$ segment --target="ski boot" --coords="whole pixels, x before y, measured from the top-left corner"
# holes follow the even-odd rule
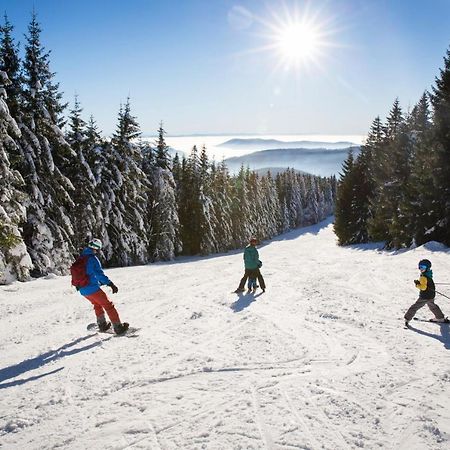
[[[100,332],[105,332],[111,327],[111,323],[109,322],[103,321],[105,322],[100,322],[98,323],[98,327]]]
[[[129,324],[126,322],[122,323],[114,324],[114,332],[118,335],[124,334],[128,329],[129,328]]]

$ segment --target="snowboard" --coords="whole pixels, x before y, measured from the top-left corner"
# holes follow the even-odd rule
[[[105,334],[109,334],[115,337],[136,337],[138,336],[138,332],[140,328],[133,327],[129,327],[127,331],[124,333],[119,335],[115,333],[112,327],[105,331],[100,331],[98,328],[98,324],[96,323],[91,323],[87,325],[87,330],[89,331],[93,331],[99,333]]]
[[[438,322],[434,320],[430,319],[423,319],[415,317],[414,316],[413,320],[420,321],[420,322],[424,322],[440,324],[449,324],[450,322],[450,320],[447,318],[446,317],[444,322]]]

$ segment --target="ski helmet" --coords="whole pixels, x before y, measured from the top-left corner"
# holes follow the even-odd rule
[[[419,269],[423,269],[428,270],[430,269],[432,264],[430,263],[432,262],[427,259],[423,259],[419,261],[418,265]]]
[[[93,249],[98,250],[102,249],[102,242],[100,239],[94,238],[89,242],[88,247]]]

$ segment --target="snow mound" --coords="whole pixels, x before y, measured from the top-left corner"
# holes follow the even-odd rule
[[[436,241],[430,241],[419,247],[417,248],[423,248],[429,251],[433,252],[450,251],[450,249],[448,247],[441,243]]]

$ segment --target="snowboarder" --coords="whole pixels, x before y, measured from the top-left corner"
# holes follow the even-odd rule
[[[118,293],[118,288],[104,273],[100,261],[96,255],[102,247],[102,243],[100,239],[93,238],[82,252],[80,256],[85,258],[85,272],[87,276],[87,284],[84,286],[77,287],[77,291],[93,304],[97,320],[99,331],[103,332],[109,329],[112,323],[115,334],[122,334],[126,332],[129,326],[127,322],[121,323],[119,316],[115,307],[106,294],[101,288],[102,285],[108,285],[112,290],[113,294]],[[105,311],[108,316],[111,322],[107,322],[105,315]]]
[[[430,321],[441,322],[445,322],[447,320],[438,305],[434,304],[435,292],[435,286],[432,276],[431,263],[428,259],[424,259],[418,262],[418,267],[420,271],[420,275],[419,280],[414,280],[415,285],[420,291],[418,300],[413,304],[410,307],[404,316],[406,326],[408,326],[409,322],[414,316],[416,312],[426,304],[434,315],[436,319],[430,319]]]
[[[243,257],[244,259],[245,271],[244,275],[241,280],[239,285],[235,292],[237,293],[244,292],[244,288],[246,280],[254,274],[258,281],[261,288],[264,293],[266,288],[264,279],[259,269],[262,264],[259,260],[259,254],[256,248],[257,243],[257,239],[253,237],[249,240],[249,245],[245,248]]]

